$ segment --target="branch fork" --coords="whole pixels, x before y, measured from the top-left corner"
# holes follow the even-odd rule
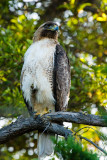
[[[60,135],[66,137],[70,136],[68,135],[73,136],[73,132],[70,130],[65,128],[61,125],[60,125],[56,123],[67,122],[82,124],[94,126],[105,127],[107,127],[107,116],[100,116],[88,114],[83,114],[79,112],[53,112],[55,113],[51,113],[43,115],[42,117],[38,116],[36,117],[38,118],[28,117],[30,118],[25,118],[21,115],[15,122],[13,122],[7,126],[0,129],[0,144],[3,144],[14,138],[15,138],[29,132],[36,130],[42,131],[44,134],[45,130],[46,132],[55,134]],[[107,155],[106,151],[99,147],[87,138],[80,136],[81,139],[84,139],[92,144],[96,147],[101,151]]]

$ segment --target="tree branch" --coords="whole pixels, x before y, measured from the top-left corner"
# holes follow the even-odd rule
[[[13,122],[9,125],[0,129],[0,144],[6,143],[7,142],[12,139],[22,135],[29,132],[36,130],[44,131],[47,127],[47,132],[50,133],[61,135],[65,137],[67,137],[67,136],[72,134],[72,131],[69,130],[64,128],[64,127],[60,125],[55,123],[49,123],[51,122],[47,121],[47,118],[45,118],[38,116],[35,120],[33,117],[25,118],[22,116],[20,116],[13,124]]]
[[[80,138],[85,140],[92,144],[93,145],[98,149],[104,153],[106,156],[107,154],[107,152],[105,151],[100,147],[93,142],[89,139],[85,137],[79,135]]]
[[[38,116],[34,119],[33,117],[25,118],[22,116],[20,116],[13,124],[13,122],[9,125],[0,129],[0,144],[6,143],[7,142],[12,139],[29,132],[36,130],[38,130],[44,133],[45,132],[56,134],[63,136],[66,138],[70,135],[74,135],[72,131],[63,127],[63,126],[56,123],[63,122],[70,122],[74,123],[90,125],[94,126],[107,127],[107,123],[104,122],[107,121],[107,116],[99,116],[87,114],[88,115],[78,112],[54,112],[56,113],[51,113],[43,115],[42,117]],[[100,147],[100,149],[103,153],[107,153],[102,149]],[[81,138],[86,140],[88,139],[81,136]],[[89,139],[88,141],[91,143],[91,142]],[[96,145],[92,143],[95,147]],[[98,146],[97,148],[99,149]]]
[[[89,114],[85,114],[80,112],[56,112],[52,113],[44,115],[44,117],[47,117],[48,116],[50,120],[50,121],[57,122],[70,122],[80,124],[82,124],[94,126],[107,127],[107,122],[106,124],[107,120],[107,116],[101,116]]]

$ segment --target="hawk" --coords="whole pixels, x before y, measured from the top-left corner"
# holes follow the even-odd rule
[[[58,32],[59,28],[57,24],[55,22],[49,21],[40,26],[35,32],[32,45],[29,47],[24,56],[24,62],[21,74],[21,89],[23,94],[24,100],[27,106],[29,112],[31,116],[32,116],[34,112],[38,112],[36,113],[41,115],[46,113],[49,111],[53,112],[58,111],[66,111],[68,103],[69,98],[71,77],[70,74],[70,67],[68,58],[66,53],[61,45],[59,44],[58,39]],[[40,157],[44,157],[51,154],[53,151],[53,145],[48,134],[39,134],[38,141],[38,155],[39,159],[43,159]]]

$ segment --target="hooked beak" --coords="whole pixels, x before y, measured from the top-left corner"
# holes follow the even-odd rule
[[[59,30],[59,27],[56,25],[52,25],[54,26],[51,26],[46,30],[57,31]]]

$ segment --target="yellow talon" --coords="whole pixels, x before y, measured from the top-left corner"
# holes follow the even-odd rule
[[[84,111],[83,113],[84,115],[88,115],[87,111]]]
[[[82,114],[87,115],[88,115],[87,111],[81,111]]]
[[[39,114],[40,117],[46,114],[51,113],[51,110],[47,107],[43,109],[42,112],[39,112],[35,111],[34,114],[34,118],[36,118]]]

